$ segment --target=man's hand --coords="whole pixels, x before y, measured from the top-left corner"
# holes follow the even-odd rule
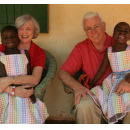
[[[85,101],[87,97],[86,94],[88,93],[93,94],[90,90],[83,86],[79,87],[75,92],[75,105],[79,104],[80,102],[81,97],[83,97],[83,98]]]
[[[122,80],[118,83],[116,88],[114,92],[119,95],[121,95],[125,93],[130,93],[130,83],[129,83],[123,79],[124,80]]]
[[[90,90],[85,87],[75,79],[74,78],[74,77],[67,72],[63,70],[60,70],[59,75],[59,79],[65,84],[75,91],[75,104],[76,106],[79,102],[80,104],[80,100],[82,96],[85,101],[87,97],[86,94],[88,93],[93,94]]]

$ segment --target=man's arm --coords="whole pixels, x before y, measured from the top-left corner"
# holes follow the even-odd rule
[[[86,99],[86,95],[88,92],[91,93],[93,93],[85,87],[73,78],[73,76],[72,76],[67,72],[63,70],[60,70],[59,75],[59,79],[65,84],[71,88],[75,91],[75,105],[76,105],[80,102],[81,96],[82,96],[85,101]]]
[[[76,92],[80,85],[81,86],[83,85],[81,84],[75,79],[67,72],[63,70],[60,70],[59,75],[59,79],[65,84],[71,88]]]

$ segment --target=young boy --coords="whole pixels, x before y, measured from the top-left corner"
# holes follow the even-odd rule
[[[114,29],[113,36],[115,40],[115,45],[111,47],[109,47],[104,58],[102,65],[98,71],[92,82],[90,84],[91,90],[96,96],[96,99],[95,98],[95,97],[91,95],[95,100],[94,101],[100,106],[98,107],[101,107],[103,114],[108,120],[109,123],[115,123],[120,119],[121,119],[126,116],[127,112],[129,112],[130,110],[130,87],[125,86],[121,88],[118,88],[117,86],[119,82],[127,78],[127,80],[126,81],[130,79],[130,77],[126,76],[126,74],[130,73],[130,46],[126,44],[128,43],[127,42],[130,38],[130,25],[124,22],[121,22],[117,24]],[[103,81],[103,85],[102,87],[98,86],[93,88],[94,84],[99,80],[105,71],[109,63],[109,61],[113,72]],[[98,101],[96,102],[95,99],[96,100]]]
[[[18,50],[17,45],[18,47],[19,41],[17,33],[17,29],[15,27],[11,26],[7,26],[3,28],[1,32],[1,39],[2,43],[6,48],[5,52],[0,52],[1,57],[0,58],[0,75],[1,77],[12,76],[31,74],[30,64],[29,59],[29,52],[26,50],[21,50],[23,51]],[[35,98],[34,94],[30,97],[32,102],[34,103],[36,102],[36,98]],[[13,88],[15,88],[15,86],[19,86],[21,85],[12,84]],[[11,93],[14,94],[14,92]]]

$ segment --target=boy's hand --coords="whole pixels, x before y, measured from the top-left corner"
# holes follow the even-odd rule
[[[126,82],[124,79],[122,80],[118,83],[116,88],[114,92],[119,95],[121,95],[125,93],[130,93],[130,83]]]

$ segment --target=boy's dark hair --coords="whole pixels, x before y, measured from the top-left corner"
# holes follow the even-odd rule
[[[3,33],[3,32],[8,30],[12,30],[16,32],[17,34],[17,30],[16,27],[9,25],[8,25],[4,27],[1,32],[1,38]]]
[[[128,23],[124,22],[119,22],[114,28],[114,33],[119,24],[125,24],[129,26],[129,30],[130,29],[130,25]]]

